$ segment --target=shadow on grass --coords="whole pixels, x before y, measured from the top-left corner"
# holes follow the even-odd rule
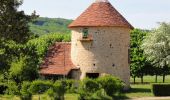
[[[117,96],[113,97],[114,99],[115,100],[120,100],[131,99],[128,97],[123,93]]]
[[[131,90],[125,91],[121,94],[115,97],[114,96],[114,100],[122,100],[131,99],[125,94],[130,93],[147,93],[145,94],[150,93],[151,93],[151,90],[146,88],[141,88],[137,87],[139,88],[132,88],[130,89]]]
[[[150,93],[151,91],[151,89],[139,88],[131,88],[130,90],[125,93],[142,93],[140,92],[145,93]]]

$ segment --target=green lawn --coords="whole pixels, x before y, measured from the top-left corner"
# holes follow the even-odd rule
[[[20,98],[16,96],[2,95],[0,95],[0,100],[20,100]],[[40,100],[52,100],[46,95],[34,95],[32,99],[35,100],[39,100],[40,97]],[[76,94],[66,94],[65,96],[65,100],[78,100],[78,95]]]
[[[144,79],[144,83],[154,83],[155,81],[155,76],[145,76]],[[166,75],[165,81],[166,83],[170,83],[170,75],[168,75],[167,77]],[[163,80],[163,77],[162,76],[158,76],[158,81],[160,84]],[[136,78],[136,82],[139,83],[141,82],[141,78]],[[131,83],[133,83],[133,78],[130,79]]]
[[[153,96],[152,92],[151,91],[151,85],[149,84],[143,84],[145,85],[141,84],[133,84],[132,86],[131,84],[131,89],[127,92],[126,92],[124,96],[128,98],[132,98],[145,97],[149,97]]]
[[[0,95],[0,100],[20,100],[17,96],[13,96],[5,95]]]

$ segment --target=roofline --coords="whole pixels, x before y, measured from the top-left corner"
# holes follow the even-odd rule
[[[115,26],[107,25],[109,26],[105,25],[100,25],[96,26],[88,25],[87,26],[83,25],[79,25],[77,26],[68,26],[69,29],[75,28],[79,28],[90,27],[94,27],[92,28],[97,27],[112,27],[123,28],[127,28],[133,30],[134,28],[131,24],[130,26],[132,27],[120,26]]]

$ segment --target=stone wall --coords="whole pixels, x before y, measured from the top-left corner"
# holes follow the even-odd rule
[[[86,73],[100,73],[100,75],[109,74],[111,74],[120,78],[126,83],[127,87],[128,87],[130,83],[129,84],[130,74],[130,70],[128,60],[128,51],[130,43],[130,29],[126,28],[112,27],[90,27],[89,30],[89,36],[92,36],[93,41],[87,41],[83,42],[79,40],[82,38],[82,32],[83,28],[73,28],[72,35],[72,41],[71,54],[71,58],[74,64],[78,67],[80,67],[81,73],[82,73],[80,77],[82,80],[86,75]]]

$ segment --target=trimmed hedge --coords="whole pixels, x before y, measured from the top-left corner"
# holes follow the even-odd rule
[[[170,84],[152,84],[152,93],[156,96],[170,96]]]

